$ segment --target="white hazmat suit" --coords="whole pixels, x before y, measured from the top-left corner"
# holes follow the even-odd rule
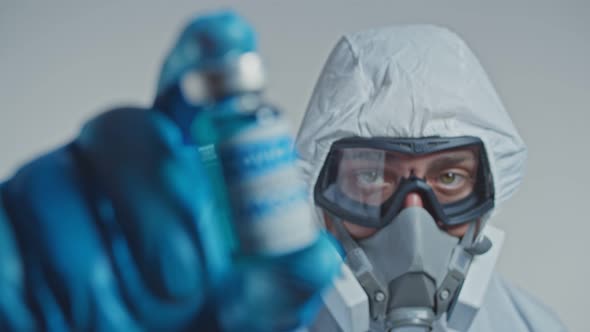
[[[482,67],[467,45],[455,34],[443,28],[425,25],[382,28],[346,35],[340,40],[330,55],[316,86],[297,138],[297,146],[305,179],[312,195],[313,188],[333,142],[344,137],[421,137],[438,136],[442,137],[475,136],[481,139],[487,152],[495,190],[495,207],[499,206],[513,194],[521,182],[526,158],[526,148]],[[481,287],[486,287],[481,305],[468,331],[491,332],[547,331],[552,332],[565,331],[565,328],[551,311],[528,295],[492,273]],[[323,310],[314,330],[323,331],[339,331],[338,326],[321,316],[328,312]],[[443,322],[437,322],[435,331],[453,331]],[[466,283],[477,284],[478,280],[469,280],[472,275],[468,273]]]

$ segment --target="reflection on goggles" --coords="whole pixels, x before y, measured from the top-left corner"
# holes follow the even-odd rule
[[[380,205],[390,198],[398,188],[402,178],[408,178],[412,175],[423,179],[433,190],[440,203],[444,204],[458,201],[466,197],[473,192],[477,173],[478,161],[474,149],[447,151],[430,155],[418,157],[400,153],[360,148],[351,148],[340,151],[341,156],[337,168],[337,184],[340,190],[350,198],[362,203],[376,206]]]
[[[493,186],[483,145],[478,138],[467,137],[455,138],[429,138],[407,139],[377,138],[368,139],[360,138],[349,138],[334,143],[316,185],[315,192],[316,202],[326,210],[348,221],[370,227],[381,227],[394,218],[402,207],[406,195],[411,192],[416,192],[422,195],[426,207],[438,221],[446,225],[455,225],[467,222],[479,217],[493,207]]]

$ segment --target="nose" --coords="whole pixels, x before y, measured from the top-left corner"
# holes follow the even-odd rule
[[[421,197],[418,193],[414,192],[409,192],[405,198],[403,207],[405,208],[415,206],[419,207],[423,207],[423,202]]]

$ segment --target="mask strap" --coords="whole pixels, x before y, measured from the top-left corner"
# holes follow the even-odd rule
[[[387,306],[389,295],[389,291],[377,278],[373,269],[373,266],[364,251],[350,235],[343,224],[343,221],[339,217],[331,215],[331,218],[336,229],[337,237],[341,242],[346,252],[346,262],[365,291],[370,301],[370,314],[373,319],[385,319],[387,312]]]
[[[474,221],[469,222],[469,226],[466,232],[463,236],[460,241],[461,246],[465,247],[463,248],[468,248],[472,246],[475,242],[476,238],[477,224],[477,220],[472,220]]]
[[[463,237],[459,241],[458,245],[454,248],[448,265],[448,271],[441,285],[437,288],[436,295],[437,300],[436,311],[437,318],[447,312],[453,301],[457,296],[467,275],[470,266],[474,256],[474,254],[469,250],[473,247],[477,230],[477,221],[472,221]]]
[[[338,238],[342,243],[343,247],[345,248],[347,252],[359,248],[359,247],[355,240],[353,239],[345,228],[342,219],[334,215],[330,214],[331,219],[335,227]]]
[[[483,254],[487,252],[491,248],[492,244],[489,238],[482,234],[480,225],[481,221],[477,220],[473,220],[470,224],[468,229],[465,235],[461,238],[460,244],[467,252],[475,256]]]
[[[441,315],[448,311],[454,299],[458,298],[458,292],[460,292],[467,277],[468,272],[474,257],[486,253],[492,246],[491,240],[487,236],[483,235],[481,221],[475,220],[470,222],[469,226],[465,234],[461,239],[458,246],[453,251],[449,265],[449,269],[447,275],[440,286],[437,290],[438,305],[437,306],[437,316]],[[452,317],[447,316],[447,320]]]

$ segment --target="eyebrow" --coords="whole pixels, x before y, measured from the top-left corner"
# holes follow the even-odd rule
[[[469,155],[462,155],[456,156],[458,155],[455,155],[451,156],[443,156],[433,161],[429,166],[429,170],[435,169],[439,169],[454,165],[460,164],[467,161],[476,161],[476,157]]]

